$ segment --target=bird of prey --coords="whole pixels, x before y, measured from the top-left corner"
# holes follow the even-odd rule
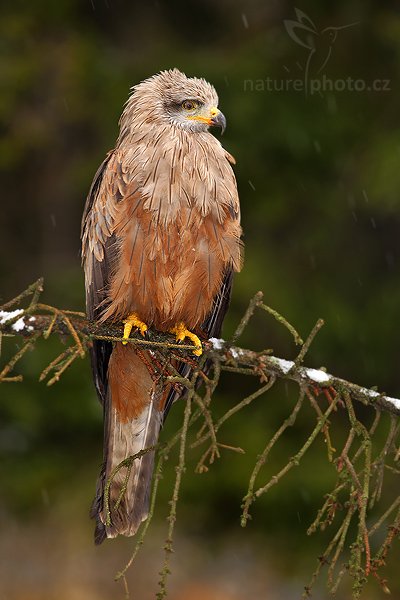
[[[218,96],[213,86],[204,79],[188,77],[176,69],[161,72],[134,86],[120,119],[120,132],[114,149],[110,151],[96,173],[85,206],[82,222],[82,258],[85,274],[86,299],[88,318],[100,322],[124,322],[123,341],[114,343],[96,340],[90,350],[94,381],[104,412],[104,459],[90,516],[96,519],[95,543],[120,534],[132,536],[147,517],[154,459],[153,449],[135,459],[132,468],[123,467],[115,475],[115,469],[124,459],[156,444],[162,423],[171,405],[184,391],[164,384],[156,377],[155,354],[149,350],[141,351],[126,342],[133,327],[144,335],[148,327],[175,334],[177,341],[187,339],[194,343],[196,356],[202,353],[201,339],[219,335],[230,297],[233,272],[241,270],[242,252],[239,201],[235,177],[231,165],[235,160],[208,130],[211,125],[225,129],[226,119],[218,107]],[[177,368],[187,375],[188,364],[180,363]]]

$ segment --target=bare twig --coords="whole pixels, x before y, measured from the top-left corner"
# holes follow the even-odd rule
[[[170,573],[169,564],[170,560],[170,556],[173,551],[173,535],[175,526],[177,511],[177,506],[182,478],[185,468],[186,440],[189,427],[192,407],[192,401],[194,393],[194,385],[198,375],[198,371],[195,371],[191,379],[192,386],[187,395],[183,423],[180,435],[180,443],[178,464],[176,468],[176,478],[172,498],[170,503],[171,507],[168,519],[169,523],[168,534],[164,547],[165,553],[164,564],[160,573],[159,590],[156,596],[157,600],[161,600],[167,596],[166,586],[167,578]],[[200,371],[204,363],[204,359],[200,362],[199,369]]]
[[[242,528],[246,525],[250,516],[249,513],[250,506],[255,498],[254,489],[257,476],[261,468],[265,463],[271,450],[278,440],[288,427],[293,426],[296,420],[299,411],[302,405],[304,398],[304,390],[301,390],[297,401],[291,413],[271,438],[258,459],[251,474],[247,493],[243,500],[243,510],[241,520]]]

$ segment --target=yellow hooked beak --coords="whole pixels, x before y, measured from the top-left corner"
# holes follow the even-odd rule
[[[197,115],[189,116],[188,119],[194,120],[205,123],[209,126],[216,126],[221,128],[221,133],[224,133],[226,126],[226,119],[222,112],[216,107],[212,107],[209,112],[209,115]]]

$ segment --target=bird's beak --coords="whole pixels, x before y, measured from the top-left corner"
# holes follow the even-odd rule
[[[205,123],[209,126],[216,126],[221,128],[221,133],[223,134],[226,128],[226,119],[222,112],[216,107],[212,107],[210,110],[209,115],[206,116],[202,115],[189,116],[188,119],[199,121]]]
[[[215,107],[216,108],[212,108],[210,112],[211,116],[211,121],[210,125],[212,126],[216,126],[221,128],[221,134],[223,134],[226,128],[226,119],[224,115],[219,109]]]

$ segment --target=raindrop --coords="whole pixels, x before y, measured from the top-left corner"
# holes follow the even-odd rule
[[[245,13],[241,13],[243,14],[241,15],[244,27],[247,29],[249,28],[249,26],[246,14]]]
[[[366,191],[367,190],[362,190],[362,192],[364,199],[367,204],[369,203],[369,199],[367,194]]]
[[[314,147],[317,153],[320,154],[321,154],[321,148],[320,144],[318,140],[313,140]]]
[[[256,189],[254,185],[251,180],[248,180],[248,183],[252,190],[255,191]]]
[[[55,228],[56,226],[56,219],[54,214],[52,214],[54,213],[50,214],[50,219],[53,227]]]
[[[377,227],[376,222],[374,218],[372,217],[371,216],[370,221],[372,226],[375,230]]]
[[[329,113],[332,114],[336,114],[337,112],[337,104],[336,97],[332,94],[328,94],[327,97],[327,108]]]

